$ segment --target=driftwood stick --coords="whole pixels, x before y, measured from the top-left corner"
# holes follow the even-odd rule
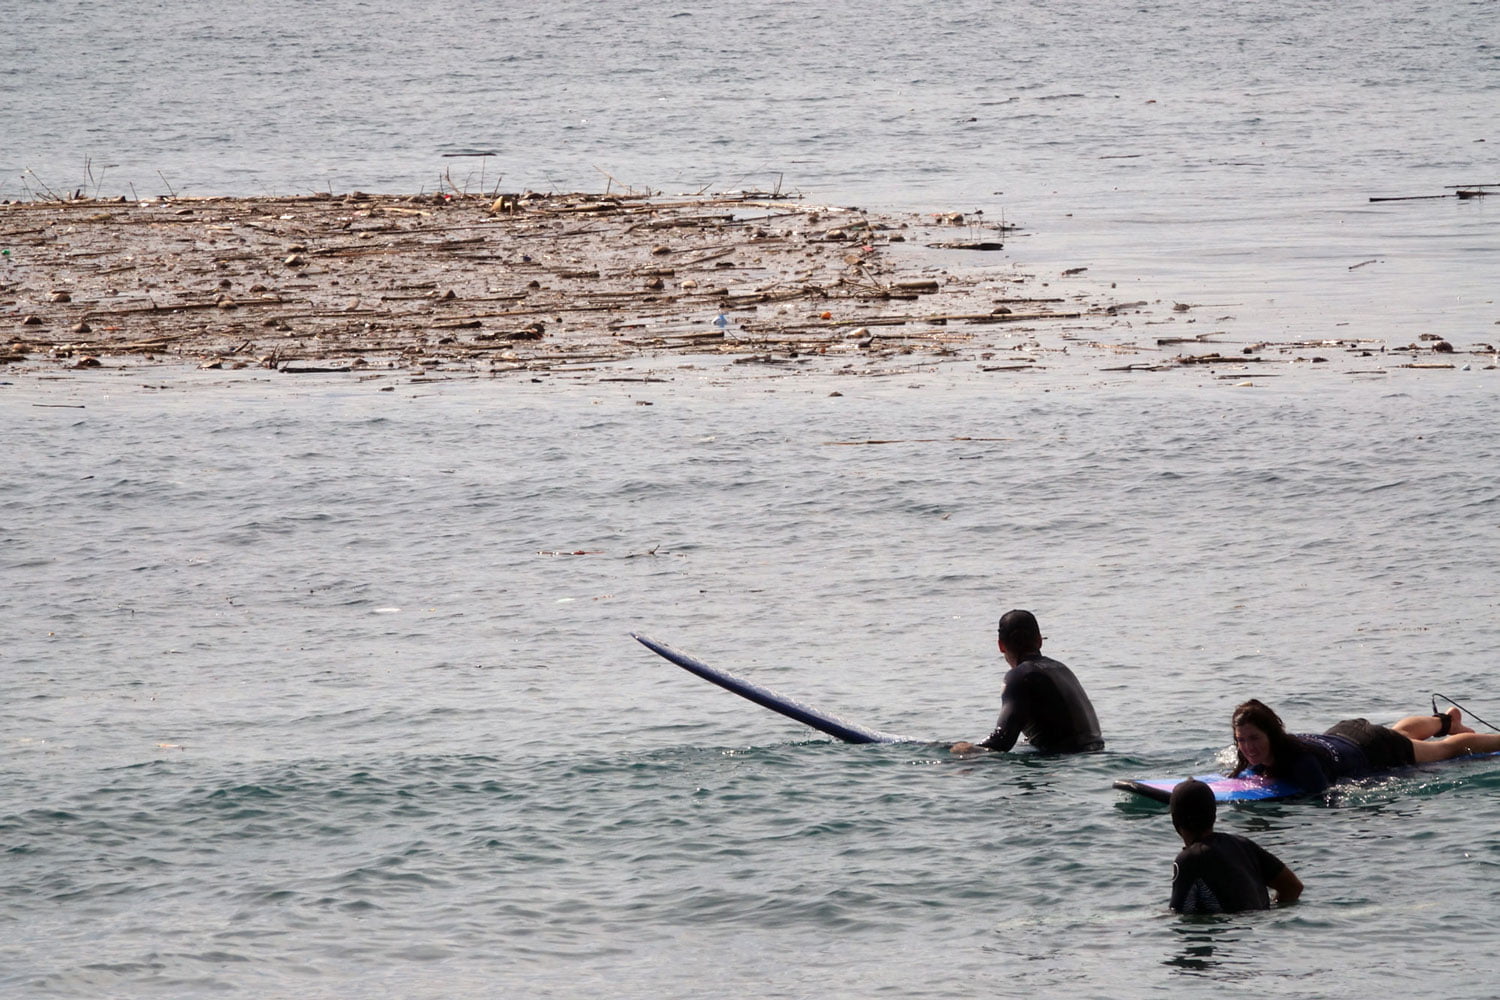
[[[187,303],[113,309],[90,309],[83,314],[85,319],[133,314],[154,313],[171,313],[195,310],[224,308],[219,301],[203,303]],[[235,308],[244,308],[260,306],[274,306],[291,304],[286,300],[275,298],[270,299],[235,300],[233,304]]]
[[[741,244],[730,244],[693,258],[676,262],[676,266],[684,268],[690,267],[727,256],[743,248]]]

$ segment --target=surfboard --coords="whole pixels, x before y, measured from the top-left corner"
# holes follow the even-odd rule
[[[851,743],[882,743],[915,742],[908,738],[867,728],[804,704],[718,668],[709,665],[670,646],[633,631],[630,636],[649,649],[683,669],[755,703],[843,741]]]
[[[1235,802],[1285,799],[1307,794],[1305,789],[1293,783],[1255,776],[1233,778],[1218,774],[1193,776],[1212,788],[1217,802]],[[1173,787],[1185,778],[1170,778],[1121,779],[1113,783],[1114,788],[1135,793],[1163,803],[1168,802]],[[1420,764],[1365,776],[1361,780],[1406,774],[1428,768],[1462,761],[1486,758],[1500,758],[1500,753],[1482,753]]]
[[[1302,789],[1294,784],[1252,777],[1234,778],[1215,774],[1194,776],[1212,789],[1217,802],[1269,800],[1293,797],[1302,793]],[[1185,778],[1125,779],[1114,781],[1113,787],[1138,794],[1163,803],[1168,803],[1173,787]]]

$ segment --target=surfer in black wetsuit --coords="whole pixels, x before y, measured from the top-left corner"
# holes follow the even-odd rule
[[[1001,710],[994,731],[980,743],[958,742],[951,747],[954,753],[968,753],[980,749],[1010,751],[1022,734],[1041,753],[1076,753],[1103,750],[1104,742],[1093,706],[1075,675],[1067,666],[1040,653],[1043,638],[1034,616],[1029,611],[1011,610],[999,619],[997,644],[1010,669],[1005,676]]]
[[[1446,713],[1405,717],[1389,727],[1375,725],[1362,718],[1341,721],[1322,734],[1288,734],[1280,717],[1264,703],[1253,699],[1238,706],[1231,717],[1238,758],[1231,777],[1257,773],[1293,783],[1308,793],[1321,792],[1338,779],[1359,777],[1396,768],[1473,754],[1500,751],[1500,734],[1480,734],[1463,724],[1461,711],[1455,706]]]
[[[1299,878],[1279,859],[1249,839],[1232,834],[1214,832],[1216,805],[1213,791],[1202,781],[1188,779],[1175,786],[1170,796],[1170,811],[1174,827],[1185,845],[1174,861],[1170,909],[1183,914],[1225,913],[1270,908],[1270,890],[1275,892],[1278,906],[1296,902],[1304,887]]]

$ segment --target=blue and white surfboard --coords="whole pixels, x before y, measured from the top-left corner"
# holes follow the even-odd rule
[[[1212,788],[1217,802],[1237,802],[1285,799],[1307,794],[1307,790],[1293,783],[1259,776],[1231,777],[1215,774],[1194,776]],[[1125,779],[1114,781],[1113,787],[1138,794],[1162,802],[1168,802],[1172,790],[1185,777]],[[1461,761],[1470,761],[1500,757],[1500,753],[1483,753],[1421,764],[1366,776],[1358,780],[1377,779],[1387,776],[1397,776]]]

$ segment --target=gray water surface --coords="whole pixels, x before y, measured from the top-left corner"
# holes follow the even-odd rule
[[[1296,908],[1199,922],[1163,913],[1176,839],[1162,810],[1110,789],[1115,778],[1222,769],[1232,705],[1258,695],[1304,732],[1355,714],[1389,722],[1447,693],[1492,721],[1500,451],[1493,373],[1477,353],[1471,369],[1328,377],[1291,369],[1248,388],[1202,375],[986,374],[949,367],[881,379],[657,367],[668,383],[601,382],[598,375],[425,384],[127,368],[0,384],[0,900],[0,994],[22,997],[888,997],[1492,996],[1498,767],[1471,761],[1341,790],[1326,799],[1225,809],[1220,823],[1281,855],[1309,886]],[[1197,305],[1188,315],[1238,341],[1445,337],[1465,351],[1496,340],[1494,199],[1368,202],[1495,180],[1495,4],[978,3],[531,5],[0,3],[0,197],[308,194],[320,190],[771,189],[871,208],[974,213],[1023,225],[1003,255],[1045,280],[1131,300]],[[633,629],[860,723],[936,741],[983,736],[1000,701],[993,619],[1013,605],[1038,612],[1051,653],[1075,667],[1098,708],[1110,749],[1084,758],[952,760],[935,742],[850,748],[708,686],[632,642]]]
[[[121,375],[5,387],[0,403],[19,451],[0,483],[4,524],[4,921],[0,985],[21,996],[494,996],[697,996],[712,988],[775,996],[882,994],[945,997],[1061,989],[1080,996],[1149,996],[1203,982],[1238,996],[1354,996],[1404,986],[1483,996],[1500,769],[1460,763],[1315,801],[1226,809],[1221,823],[1282,855],[1310,886],[1296,909],[1200,923],[1163,914],[1175,838],[1162,810],[1109,788],[1118,776],[1207,772],[1221,766],[1232,705],[1259,695],[1303,731],[1355,714],[1391,721],[1443,690],[1485,715],[1496,635],[1493,515],[1500,500],[1494,395],[1484,380],[1247,388],[1216,382],[1021,384],[962,375],[916,384],[806,375],[763,379],[684,373],[668,384],[459,383],[398,388],[193,375],[149,389]],[[1013,604],[1037,610],[1052,653],[1073,665],[1091,691],[1111,745],[1100,756],[956,761],[930,743],[855,748],[833,742],[682,673],[628,639],[633,628],[858,722],[941,741],[983,735],[999,702],[993,616]]]
[[[318,3],[0,3],[0,116],[0,197],[312,194],[319,191],[780,190],[823,202],[928,212],[983,212],[973,218],[1022,226],[1006,252],[1043,275],[1086,266],[1083,282],[1131,299],[1206,305],[1250,340],[1374,338],[1405,344],[1428,332],[1465,346],[1496,341],[1500,236],[1492,198],[1370,203],[1369,197],[1435,196],[1456,185],[1500,184],[1495,108],[1500,104],[1500,8],[1487,0],[1419,4],[1168,2],[950,0],[941,4],[641,3],[625,15],[609,4],[498,2],[465,8],[365,0]]]

